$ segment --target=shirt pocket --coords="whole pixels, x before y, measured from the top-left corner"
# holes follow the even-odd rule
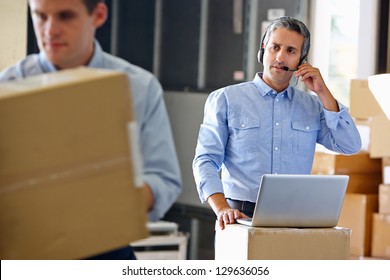
[[[299,153],[311,151],[314,151],[316,145],[318,133],[321,128],[320,122],[315,120],[301,120],[297,121],[292,121],[293,141],[293,146],[292,148],[294,153]]]
[[[258,119],[241,117],[242,118],[233,118],[229,119],[228,125],[229,129],[229,140],[228,144],[231,149],[236,151],[245,152],[252,152],[259,151],[259,147],[260,123]]]

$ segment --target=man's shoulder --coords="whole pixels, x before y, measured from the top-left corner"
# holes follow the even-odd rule
[[[104,55],[104,68],[121,71],[125,72],[132,78],[138,78],[142,77],[145,79],[150,79],[155,78],[153,74],[147,70],[139,66],[135,65],[124,59],[105,52]]]
[[[39,55],[37,54],[32,54],[27,56],[15,64],[8,67],[2,71],[0,73],[0,82],[8,81],[25,78],[26,77],[43,73],[43,71],[39,63]]]

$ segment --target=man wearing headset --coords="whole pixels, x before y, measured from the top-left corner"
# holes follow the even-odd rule
[[[265,174],[310,174],[312,166],[316,142],[333,151],[344,154],[357,153],[361,147],[361,141],[359,133],[345,106],[336,100],[327,87],[319,70],[305,61],[310,47],[310,32],[302,22],[290,17],[281,17],[271,23],[262,39],[258,59],[264,66],[264,73],[257,73],[253,81],[225,87],[212,92],[206,101],[203,122],[200,128],[193,166],[193,170],[198,192],[202,203],[207,201],[217,216],[219,227],[224,230],[224,225],[234,223],[237,218],[252,217],[261,176]],[[314,94],[310,94],[291,86],[290,81],[293,75],[301,80]]]

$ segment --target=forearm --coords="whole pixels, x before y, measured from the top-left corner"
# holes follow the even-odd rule
[[[337,112],[339,111],[339,107],[337,101],[331,93],[327,87],[325,87],[325,89],[321,92],[317,92],[317,94],[321,100],[322,103],[324,108],[329,111]]]
[[[227,202],[225,197],[223,193],[215,193],[207,198],[207,201],[216,215],[221,212],[221,210],[230,208],[229,204]]]

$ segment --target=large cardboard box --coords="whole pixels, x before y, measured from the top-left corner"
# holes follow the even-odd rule
[[[372,257],[388,258],[390,259],[390,214],[385,214],[373,213],[373,225],[372,248]]]
[[[350,250],[351,255],[360,256],[370,256],[371,252],[371,241],[372,219],[372,214],[378,211],[378,194],[363,194],[347,193],[345,197],[343,205],[339,219],[338,226],[350,228],[351,229]]]
[[[127,76],[118,72],[82,68],[37,76],[0,85],[0,259],[79,259],[124,246],[130,242],[147,236],[145,203],[140,188],[136,188],[134,168],[136,163],[131,158],[131,145],[136,143],[129,141],[128,128],[134,126],[129,90],[129,82]]]
[[[275,228],[250,227],[237,224],[226,225],[224,230],[216,229],[215,254],[215,259],[220,260],[288,260],[332,260],[349,259],[349,250],[350,230],[346,228],[335,227],[335,228]]]

